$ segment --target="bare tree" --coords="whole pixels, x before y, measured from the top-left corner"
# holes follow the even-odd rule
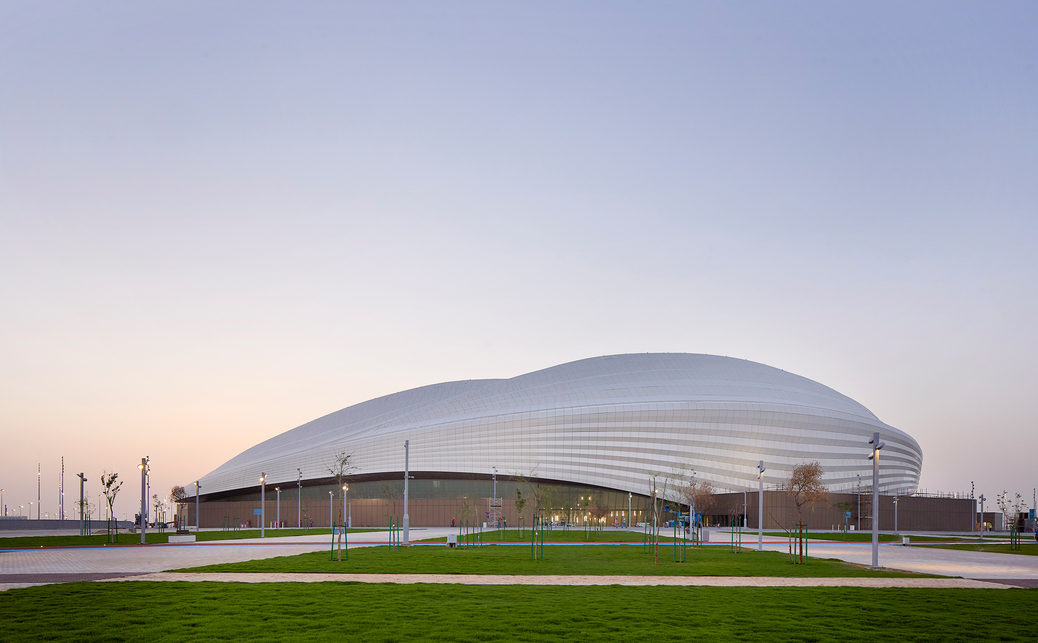
[[[341,503],[339,509],[339,518],[338,523],[343,525],[343,530],[340,532],[338,540],[338,560],[342,561],[342,544],[345,528],[345,517],[343,514],[342,506],[345,502],[346,485],[348,481],[350,474],[358,468],[352,464],[353,453],[347,453],[343,450],[338,452],[334,455],[332,464],[328,467],[328,472],[334,476],[337,482],[337,488],[341,495],[340,496]]]
[[[823,471],[819,461],[807,462],[794,467],[789,478],[783,485],[783,489],[793,501],[797,512],[797,522],[795,526],[797,530],[797,547],[799,551],[798,559],[801,565],[804,561],[804,543],[802,513],[804,507],[812,503],[825,501],[828,497],[828,489],[822,482]]]
[[[698,525],[695,519],[696,514],[702,515],[709,511],[715,503],[715,496],[716,490],[714,486],[710,481],[704,480],[698,480],[693,476],[681,491],[681,498],[690,508],[689,516],[690,526],[689,524],[690,531],[697,528]]]
[[[115,517],[114,510],[114,504],[116,497],[122,486],[122,482],[118,481],[118,474],[114,472],[109,474],[104,470],[101,480],[103,494],[109,507],[108,528],[108,533],[111,534],[112,528],[112,522]],[[118,536],[118,522],[116,519],[115,524],[115,531],[116,539]]]
[[[516,500],[515,505],[518,517],[519,538],[522,538],[523,511],[528,499],[524,497],[520,489],[517,486],[516,491]]]
[[[669,483],[668,478],[663,478],[662,489],[658,485],[658,480],[659,474],[652,476],[650,494],[650,503],[652,511],[653,529],[653,542],[652,542],[654,561],[654,565],[658,565],[659,548],[658,544],[659,536],[659,532],[662,525],[661,515],[662,509],[662,504],[666,496]]]
[[[185,489],[179,485],[174,485],[170,491],[169,497],[175,508],[176,522],[176,526],[178,530],[181,528],[181,511],[183,507],[183,502],[187,496]]]

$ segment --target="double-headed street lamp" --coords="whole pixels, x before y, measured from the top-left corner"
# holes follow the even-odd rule
[[[259,480],[261,488],[261,506],[260,511],[261,533],[261,538],[265,538],[265,473],[261,473]]]
[[[758,496],[759,503],[758,510],[758,551],[763,551],[763,541],[762,537],[763,529],[763,474],[766,470],[761,459],[758,466],[759,493]]]
[[[297,513],[297,527],[302,529],[301,512],[301,486],[302,474],[301,469],[297,468],[298,474],[297,484],[298,488]]]
[[[873,463],[873,476],[872,523],[872,568],[878,568],[879,529],[879,492],[878,475],[879,451],[885,447],[885,443],[881,442],[879,438],[879,433],[875,432],[872,439],[869,443],[873,446],[868,457]]]
[[[141,536],[141,545],[145,544],[146,540],[147,512],[147,481],[149,457],[143,457],[137,468],[141,471],[141,507],[140,514]]]

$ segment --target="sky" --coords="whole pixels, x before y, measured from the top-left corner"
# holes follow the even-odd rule
[[[0,2],[0,485],[9,515],[37,500],[37,464],[44,514],[57,512],[61,457],[65,457],[66,510],[71,509],[80,470],[88,476],[87,498],[96,503],[104,470],[126,479],[115,513],[132,517],[139,500],[139,458],[151,456],[153,494],[187,484],[262,440],[346,406],[400,390],[450,380],[510,377],[589,356],[645,352],[711,353],[757,361],[816,380],[864,404],[883,421],[912,435],[924,450],[921,491],[1033,494],[1038,448],[1038,252],[1038,5],[1032,2],[563,2]]]

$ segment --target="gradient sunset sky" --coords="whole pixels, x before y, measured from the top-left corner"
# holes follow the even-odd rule
[[[1006,490],[1032,498],[1038,448],[1038,3],[1031,2],[638,2],[494,3],[0,2],[0,485],[9,514],[36,500],[37,463],[42,463],[43,511],[54,515],[61,455],[66,459],[66,508],[79,491],[74,473],[85,471],[94,503],[103,469],[128,478],[117,508],[132,517],[139,498],[136,463],[151,455],[154,493],[194,480],[255,443],[345,406],[412,387],[450,380],[509,377],[584,357],[627,352],[709,352],[757,361],[819,381],[854,399],[918,440],[924,453],[921,489],[996,494]]]

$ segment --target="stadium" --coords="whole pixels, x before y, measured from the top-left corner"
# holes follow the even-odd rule
[[[797,464],[818,460],[824,472],[824,482],[834,494],[861,494],[873,479],[868,442],[877,431],[886,445],[879,463],[880,493],[909,495],[917,491],[923,458],[919,444],[906,433],[882,422],[863,405],[817,382],[752,361],[702,354],[625,354],[584,359],[507,379],[457,381],[430,385],[362,402],[306,423],[249,448],[198,480],[201,527],[255,523],[254,513],[260,502],[260,475],[265,474],[265,519],[294,526],[297,520],[320,527],[338,521],[342,503],[351,526],[384,526],[403,513],[405,441],[409,442],[409,512],[411,526],[446,526],[454,521],[527,522],[537,510],[555,520],[577,524],[591,520],[609,524],[643,520],[653,484],[676,507],[691,481],[707,481],[731,500],[712,521],[719,524],[744,513],[745,493],[758,491],[758,462],[765,461],[765,489],[778,489]],[[345,500],[332,472],[337,454],[350,454],[349,488]],[[194,525],[195,485],[187,485],[186,522]]]

